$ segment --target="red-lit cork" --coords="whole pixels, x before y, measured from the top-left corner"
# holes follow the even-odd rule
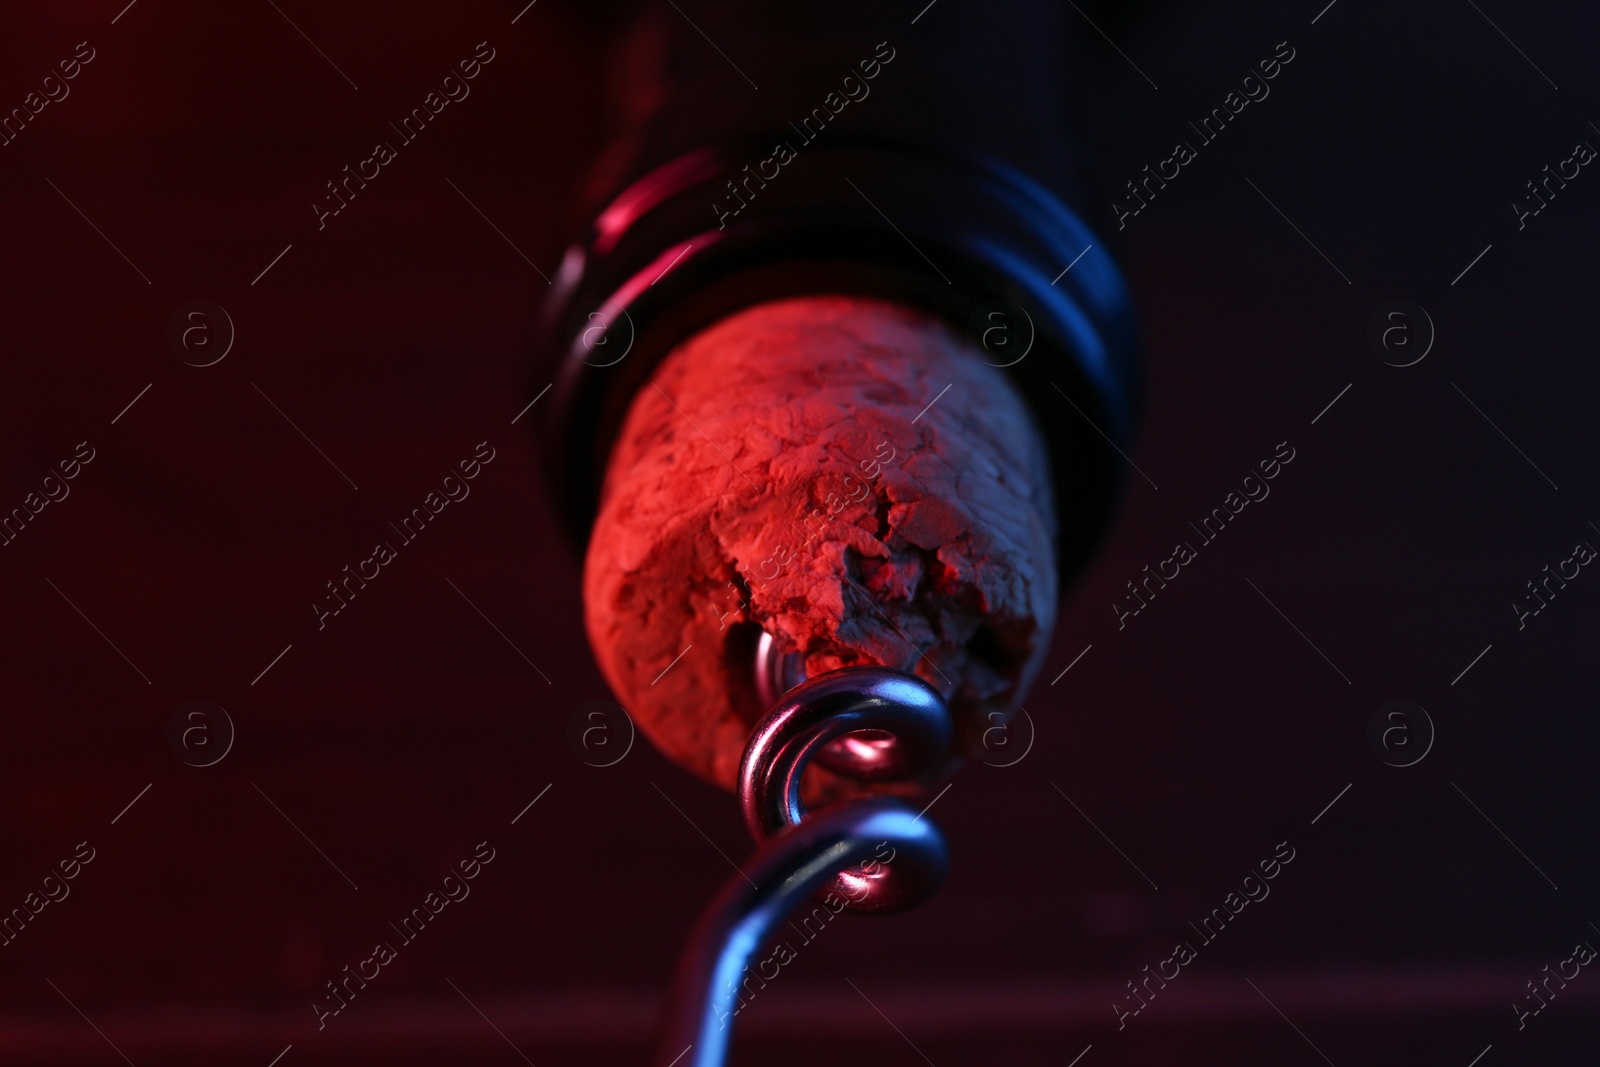
[[[603,673],[642,731],[671,759],[707,780],[731,789],[750,729],[763,713],[752,684],[755,627],[770,633],[782,651],[803,653],[808,676],[845,665],[878,664],[914,672],[946,695],[956,719],[958,745],[971,718],[1010,712],[1042,666],[1056,611],[1055,515],[1047,456],[1025,402],[981,349],[937,320],[891,302],[818,295],[763,304],[727,318],[677,347],[636,397],[611,457],[584,573],[586,622]]]

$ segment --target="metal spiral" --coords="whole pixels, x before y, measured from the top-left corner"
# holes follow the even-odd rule
[[[832,908],[879,915],[906,910],[930,898],[945,881],[949,852],[941,833],[908,803],[887,795],[852,799],[808,815],[799,795],[803,772],[813,756],[837,774],[867,782],[909,777],[930,769],[947,751],[952,729],[948,710],[940,694],[915,676],[881,667],[846,667],[794,684],[795,674],[766,673],[770,663],[762,656],[757,666],[765,688],[777,682],[778,699],[754,730],[742,757],[738,785],[746,823],[760,848],[726,884],[701,917],[680,960],[655,1061],[660,1067],[725,1067],[733,1020],[741,1008],[740,983],[749,981],[746,971],[776,930],[796,910],[821,898]]]
[[[941,696],[915,676],[879,667],[850,667],[832,671],[793,687],[771,709],[752,734],[742,758],[738,786],[746,824],[757,843],[763,843],[806,819],[800,793],[803,771],[813,756],[826,750],[831,770],[865,782],[905,778],[934,765],[949,748],[951,720]],[[841,870],[833,887],[852,911],[884,913],[905,910],[926,900],[938,887],[894,864],[880,864],[868,869]]]

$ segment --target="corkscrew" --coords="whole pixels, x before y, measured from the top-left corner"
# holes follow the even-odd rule
[[[762,978],[746,976],[750,965],[778,926],[810,901],[837,913],[888,914],[910,909],[929,899],[943,884],[950,859],[942,833],[902,798],[864,795],[808,814],[800,796],[803,771],[812,760],[861,784],[903,779],[931,768],[949,748],[951,717],[941,694],[916,676],[881,667],[856,666],[836,669],[799,682],[781,694],[752,732],[740,765],[738,793],[747,826],[760,848],[726,884],[703,913],[681,957],[656,1053],[658,1067],[722,1067],[726,1065],[733,1023],[742,1006],[741,989]],[[765,652],[758,659],[758,674],[770,667]]]

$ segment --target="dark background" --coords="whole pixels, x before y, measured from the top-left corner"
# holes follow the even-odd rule
[[[537,304],[559,259],[572,190],[608,138],[605,51],[621,27],[612,8],[486,3],[316,6],[111,1],[8,10],[0,40],[0,106],[9,110],[84,39],[98,54],[0,157],[0,261],[4,266],[0,508],[10,510],[85,439],[96,458],[0,555],[6,698],[0,910],[15,907],[85,839],[97,857],[0,955],[0,1058],[7,1063],[259,1064],[345,1063],[640,1063],[673,960],[694,916],[749,848],[734,802],[639,745],[616,767],[585,766],[564,740],[572,711],[606,695],[583,638],[577,562],[559,540],[522,410],[543,386],[526,359]],[[1600,945],[1592,672],[1600,581],[1586,570],[1520,632],[1509,603],[1596,531],[1593,298],[1600,202],[1589,167],[1519,232],[1509,202],[1596,130],[1596,14],[1578,5],[1203,3],[1064,13],[1084,45],[1068,99],[1093,177],[1112,188],[1158,159],[1282,40],[1295,62],[1119,236],[1148,340],[1148,406],[1120,523],[1062,614],[1052,660],[1027,706],[1038,741],[1015,767],[971,766],[933,809],[956,855],[950,885],[915,914],[832,926],[741,1016],[743,1062],[992,1064],[1107,1064],[1593,1063],[1600,981],[1586,970],[1520,1032],[1511,1005],[1583,940]],[[319,233],[308,204],[483,39],[497,51],[471,89]],[[1109,603],[1284,440],[1297,451],[1271,490],[1120,632]],[[484,439],[497,451],[472,488],[320,632],[308,605]],[[480,878],[320,1033],[310,1003],[484,839],[498,851]],[[1297,852],[1272,887],[1120,1033],[1112,1005],[1282,840]],[[1364,340],[1369,316],[1395,298],[1425,307],[1438,340],[1417,366],[1387,367]],[[173,710],[196,698],[226,707],[238,739],[215,767],[186,767],[166,740]],[[225,306],[238,338],[222,363],[187,367],[167,343],[168,318],[195,298]],[[1387,767],[1367,742],[1368,719],[1396,698],[1426,707],[1438,736],[1415,767]],[[1083,210],[1108,238],[1116,225],[1103,194]]]

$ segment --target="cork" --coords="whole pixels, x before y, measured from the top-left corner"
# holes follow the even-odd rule
[[[640,729],[664,755],[707,781],[733,790],[745,741],[763,712],[754,684],[754,644],[764,630],[782,651],[802,657],[807,676],[848,665],[882,665],[915,673],[943,693],[955,719],[955,742],[942,771],[957,762],[970,724],[1007,718],[1042,667],[1057,609],[1056,522],[1048,455],[1024,399],[979,346],[926,313],[890,302],[843,295],[817,295],[763,303],[725,318],[676,347],[635,397],[612,451],[584,569],[586,625],[603,674]],[[816,766],[807,792],[827,796],[852,790]]]

